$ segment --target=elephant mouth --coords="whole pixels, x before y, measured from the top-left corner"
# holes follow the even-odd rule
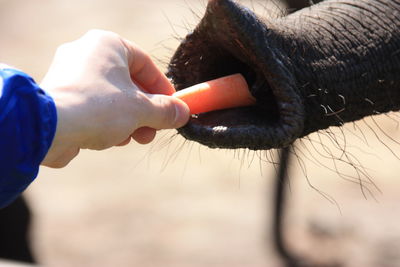
[[[253,106],[214,111],[194,115],[184,127],[178,129],[179,133],[189,140],[193,140],[212,148],[246,148],[254,150],[286,147],[301,135],[304,122],[303,106],[300,98],[295,89],[295,79],[279,59],[279,49],[273,46],[270,40],[270,29],[250,10],[229,0],[210,0],[204,16],[193,32],[189,33],[181,43],[170,62],[167,75],[171,78],[177,90],[202,82],[235,73],[241,73],[245,78],[249,86],[251,94],[257,99],[257,104]]]

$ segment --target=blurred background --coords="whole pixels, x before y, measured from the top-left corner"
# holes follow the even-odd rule
[[[210,149],[185,140],[173,131],[162,131],[151,145],[144,146],[133,143],[123,148],[114,148],[102,152],[84,151],[66,168],[59,170],[42,168],[38,177],[25,194],[34,215],[32,234],[33,249],[37,258],[43,266],[164,266],[232,266],[280,266],[280,262],[272,248],[270,227],[275,169],[273,162],[277,160],[276,152],[235,151]],[[349,266],[400,266],[400,179],[400,161],[395,153],[400,154],[398,120],[394,113],[389,117],[383,116],[311,136],[297,143],[292,167],[289,199],[290,209],[287,216],[286,237],[291,247],[300,253],[311,257],[345,262]],[[76,39],[92,28],[111,30],[136,43],[150,53],[163,70],[179,42],[174,37],[182,37],[193,27],[204,12],[206,1],[196,0],[84,0],[0,0],[0,61],[13,65],[30,74],[39,82],[45,74],[58,45]],[[263,15],[269,12],[264,1],[241,1]],[[375,184],[368,183],[369,176]]]

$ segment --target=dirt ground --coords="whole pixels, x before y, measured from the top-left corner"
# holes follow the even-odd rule
[[[35,253],[43,266],[134,266],[151,267],[244,266],[248,267],[282,266],[272,248],[270,226],[274,177],[273,155],[263,152],[213,150],[185,140],[171,131],[163,131],[152,145],[145,146],[134,144],[102,152],[84,151],[66,168],[59,170],[42,168],[38,177],[26,193],[34,214],[32,240]],[[347,266],[400,266],[400,178],[400,161],[392,152],[400,154],[398,123],[397,113],[390,118],[385,116],[376,120],[378,127],[372,119],[331,132],[323,132],[297,143],[291,176],[289,203],[291,207],[287,220],[287,240],[298,253],[323,261],[340,262]],[[0,61],[19,67],[40,81],[44,74],[58,45],[77,38],[90,29],[97,28],[112,30],[137,43],[150,53],[163,69],[178,43],[172,36],[183,36],[197,21],[195,14],[203,14],[205,1],[194,0],[112,0],[16,0],[10,1],[0,0]],[[374,184],[369,182],[365,174],[370,176]]]

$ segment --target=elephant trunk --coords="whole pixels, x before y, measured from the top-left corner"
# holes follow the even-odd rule
[[[270,38],[275,42],[275,46],[281,48],[281,53],[277,53],[278,57],[293,74],[296,79],[296,90],[301,97],[305,116],[303,136],[315,131],[333,126],[340,126],[344,123],[357,120],[366,116],[400,110],[400,1],[367,1],[347,0],[345,1],[326,1],[319,4],[292,14],[277,21],[272,26]]]
[[[183,40],[171,60],[168,73],[178,90],[199,82],[238,72],[244,75],[249,85],[251,93],[257,98],[257,107],[243,108],[204,113],[192,118],[187,125],[178,131],[188,139],[197,141],[210,147],[264,149],[287,147],[296,139],[315,131],[357,120],[369,115],[400,110],[400,0],[328,0],[281,18],[262,20],[249,10],[230,0],[209,0],[205,15],[195,29]]]

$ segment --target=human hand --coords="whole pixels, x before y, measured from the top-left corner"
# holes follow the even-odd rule
[[[128,144],[131,138],[143,144],[153,141],[157,129],[177,128],[183,126],[189,118],[189,110],[186,104],[178,99],[170,96],[175,90],[164,74],[158,69],[147,53],[138,47],[114,33],[98,30],[92,30],[79,39],[75,41],[61,45],[58,49],[51,65],[40,86],[53,97],[56,105],[58,118],[56,134],[50,149],[41,165],[53,167],[64,167],[79,153],[80,148],[87,149],[102,150],[113,146]]]

